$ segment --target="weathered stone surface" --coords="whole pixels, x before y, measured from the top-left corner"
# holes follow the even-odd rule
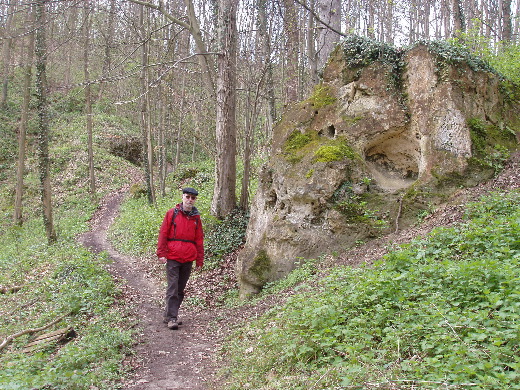
[[[424,45],[419,45],[401,55],[405,66],[397,78],[391,64],[379,60],[362,67],[349,67],[341,46],[333,53],[324,73],[323,82],[310,98],[298,104],[288,112],[274,130],[272,156],[261,172],[258,189],[252,205],[245,246],[239,256],[237,267],[242,297],[255,293],[267,282],[279,279],[295,268],[300,258],[309,258],[348,248],[357,242],[388,232],[416,221],[418,212],[440,201],[462,185],[473,185],[493,174],[493,162],[485,159],[491,154],[516,148],[520,126],[518,102],[508,101],[500,91],[500,80],[492,73],[472,70],[466,63],[450,64],[442,61]]]

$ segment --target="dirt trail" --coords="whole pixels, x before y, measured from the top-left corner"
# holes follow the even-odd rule
[[[84,245],[97,253],[106,251],[112,261],[109,271],[124,285],[125,297],[134,301],[136,309],[135,315],[139,322],[138,326],[142,334],[137,347],[136,358],[129,363],[136,369],[134,377],[124,381],[123,388],[137,390],[174,389],[193,390],[207,389],[214,374],[214,367],[211,357],[217,346],[217,338],[213,328],[216,321],[211,311],[181,310],[180,314],[183,324],[175,331],[169,330],[162,321],[162,313],[164,288],[160,281],[164,271],[162,267],[156,267],[145,260],[121,255],[114,250],[107,239],[107,231],[117,214],[124,194],[120,192],[111,195],[105,200],[92,219],[90,231],[82,235],[79,239]]]

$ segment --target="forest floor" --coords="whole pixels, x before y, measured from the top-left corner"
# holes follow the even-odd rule
[[[162,321],[165,280],[164,266],[159,264],[155,256],[136,258],[123,255],[114,250],[107,238],[107,231],[116,216],[126,191],[122,191],[110,195],[105,199],[91,221],[91,230],[80,237],[82,243],[96,252],[107,251],[111,260],[110,271],[119,282],[123,290],[122,297],[135,312],[127,319],[136,325],[140,335],[135,355],[129,356],[126,363],[131,372],[130,376],[122,381],[122,388],[136,390],[176,389],[191,390],[216,389],[221,388],[216,374],[219,367],[217,352],[227,336],[240,325],[258,316],[290,295],[291,291],[281,295],[267,297],[262,301],[237,307],[228,307],[221,304],[221,298],[229,289],[236,288],[234,269],[236,254],[229,256],[220,268],[192,275],[185,295],[198,305],[185,305],[181,310],[179,319],[184,323],[176,330],[169,330]],[[358,246],[336,258],[327,257],[322,266],[324,273],[329,265],[348,264],[355,266],[361,263],[371,263],[386,253],[393,244],[401,244],[426,234],[436,226],[448,226],[461,221],[465,204],[491,191],[502,189],[508,190],[520,188],[520,153],[516,153],[498,177],[476,187],[461,190],[446,203],[439,207],[419,225],[393,233]]]

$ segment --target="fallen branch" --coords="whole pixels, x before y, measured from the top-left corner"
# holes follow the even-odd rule
[[[0,294],[5,294],[17,292],[23,288],[25,286],[12,286],[10,287],[0,287]]]
[[[76,333],[72,327],[67,327],[49,333],[43,334],[39,336],[33,341],[26,345],[22,352],[26,353],[31,352],[38,348],[48,344],[49,343],[55,341],[60,343],[64,343],[70,340],[76,336]]]
[[[67,315],[68,314],[66,314],[57,318],[48,324],[38,328],[27,329],[16,333],[7,337],[3,341],[0,345],[0,351],[1,351],[14,340],[19,337],[28,334],[32,334],[46,329],[54,325],[64,319]]]

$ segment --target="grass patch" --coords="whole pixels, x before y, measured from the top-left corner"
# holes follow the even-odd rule
[[[48,328],[48,332],[64,327],[72,327],[78,336],[63,346],[52,342],[31,353],[23,353],[22,349],[31,339],[30,335],[18,338],[0,354],[0,388],[13,389],[45,388],[62,389],[87,389],[91,386],[106,389],[116,388],[114,381],[120,378],[123,369],[121,365],[124,355],[130,353],[132,342],[132,332],[127,325],[120,322],[126,315],[125,308],[117,307],[116,300],[121,293],[105,267],[107,260],[106,254],[94,255],[64,235],[56,245],[48,246],[42,232],[41,221],[35,220],[18,227],[11,228],[0,237],[2,252],[0,259],[0,286],[23,286],[19,292],[0,295],[0,340],[25,329],[36,328],[48,323],[62,315],[67,316],[54,327]],[[78,220],[76,232],[83,225]]]
[[[58,237],[57,244],[48,246],[40,214],[40,196],[34,135],[30,126],[25,167],[23,206],[24,224],[20,227],[12,225],[15,174],[10,173],[0,185],[0,211],[3,217],[0,236],[0,287],[22,286],[19,291],[0,295],[0,340],[23,330],[41,327],[64,315],[64,319],[43,332],[49,332],[65,327],[72,327],[77,336],[65,344],[49,343],[29,353],[21,352],[32,339],[29,335],[18,337],[0,353],[0,389],[115,389],[119,387],[118,382],[125,372],[123,362],[126,355],[132,353],[134,330],[128,307],[119,306],[121,291],[106,269],[107,254],[92,254],[76,241],[76,236],[88,229],[88,221],[97,207],[97,200],[107,193],[120,188],[132,178],[124,173],[130,166],[124,161],[109,154],[100,132],[110,132],[99,124],[94,130],[94,147],[97,188],[97,196],[93,197],[89,194],[88,170],[84,120],[69,112],[52,117],[50,146],[54,224]],[[14,154],[12,141],[6,153],[0,157],[12,170],[12,163],[4,158]],[[105,125],[109,120],[115,124],[116,118],[103,116]],[[10,118],[1,117],[0,121],[4,123]]]

